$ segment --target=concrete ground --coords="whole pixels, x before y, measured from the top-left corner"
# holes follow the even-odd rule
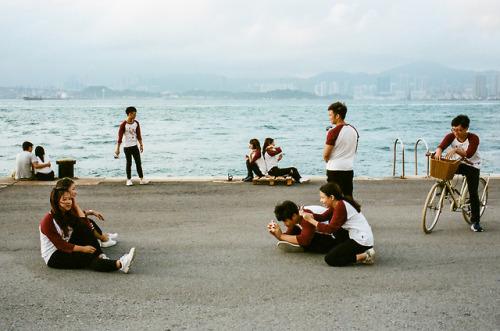
[[[107,219],[99,225],[106,231],[119,233],[118,245],[103,250],[112,258],[118,258],[134,245],[138,250],[130,274],[93,272],[89,270],[57,270],[48,268],[40,256],[38,224],[50,208],[49,195],[53,183],[18,182],[3,178],[0,186],[0,330],[136,330],[140,329],[167,330],[197,329],[208,330],[244,329],[273,330],[293,329],[304,330],[372,330],[393,329],[500,330],[500,223],[497,216],[500,209],[500,179],[491,180],[487,210],[482,219],[484,233],[473,233],[460,214],[445,211],[432,234],[424,234],[421,227],[421,214],[426,195],[434,180],[356,180],[354,192],[375,234],[376,264],[334,268],[326,265],[322,255],[303,253],[283,253],[276,248],[276,239],[267,233],[267,223],[274,218],[273,207],[287,198],[301,204],[319,204],[318,189],[322,181],[290,186],[278,185],[273,187],[232,181],[154,181],[151,185],[126,187],[123,181],[77,180],[78,203],[84,208],[100,211]]]

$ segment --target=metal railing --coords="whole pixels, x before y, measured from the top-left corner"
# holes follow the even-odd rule
[[[393,173],[392,175],[395,176],[396,170],[396,151],[397,143],[399,142],[401,146],[402,162],[402,175],[399,177],[402,179],[406,179],[405,174],[405,155],[404,144],[401,138],[397,138],[394,143],[394,148]],[[423,142],[425,144],[426,148],[426,154],[430,153],[429,152],[429,148],[428,145],[424,139],[423,138],[419,138],[415,144],[415,175],[418,175],[418,171],[417,166],[418,162],[417,155],[417,150],[419,142]],[[427,168],[426,177],[429,177],[430,168],[430,156],[427,156]]]
[[[417,161],[417,147],[419,142],[421,141],[425,144],[426,148],[426,154],[429,154],[429,149],[428,145],[424,139],[423,138],[419,138],[416,143],[415,146],[415,175],[418,175],[417,166],[418,162]],[[430,169],[430,155],[427,155],[427,160],[426,164],[427,166],[426,177],[429,177]]]
[[[394,143],[394,152],[393,171],[393,176],[395,176],[396,158],[396,150],[397,142],[399,141],[401,145],[402,153],[402,174],[400,177],[400,178],[405,179],[405,165],[404,150],[404,146],[403,141],[399,138],[397,138]]]

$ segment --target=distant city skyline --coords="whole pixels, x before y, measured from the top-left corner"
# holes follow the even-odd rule
[[[473,71],[500,70],[500,2],[496,0],[420,0],[398,1],[394,0],[310,1],[258,0],[245,3],[226,0],[175,0],[164,2],[158,0],[82,2],[20,0],[0,2],[0,86],[48,84],[61,85],[74,78],[89,85],[106,85],[126,77],[157,77],[173,74],[216,74],[231,78],[246,77],[310,77],[323,72],[375,73],[413,62],[430,61],[456,69]]]

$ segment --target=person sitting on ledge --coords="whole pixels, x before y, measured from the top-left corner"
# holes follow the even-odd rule
[[[51,168],[51,164],[49,156],[45,154],[44,148],[41,146],[37,146],[35,149],[36,162],[33,162],[33,167],[35,176],[38,180],[45,181],[50,181],[54,180],[54,172]]]
[[[280,147],[276,147],[275,144],[274,139],[270,138],[266,138],[263,147],[262,152],[266,165],[267,169],[267,173],[271,176],[283,176],[288,175],[292,177],[297,183],[308,183],[309,179],[302,178],[298,171],[295,167],[282,168],[278,168],[278,163],[283,157],[282,151]]]
[[[264,176],[266,172],[266,164],[260,150],[261,146],[259,140],[254,138],[250,140],[249,145],[250,150],[251,148],[251,152],[249,155],[245,155],[246,161],[247,173],[247,177],[242,180],[245,182],[251,182],[253,179],[253,173],[255,173],[259,178]]]
[[[33,145],[30,141],[25,141],[22,145],[23,151],[16,155],[16,166],[15,179],[34,179],[33,172],[32,173],[33,162],[36,162],[36,156],[32,153],[33,149]]]

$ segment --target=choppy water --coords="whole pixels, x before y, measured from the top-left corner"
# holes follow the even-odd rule
[[[303,175],[325,175],[325,166],[322,157],[326,134],[326,128],[329,124],[327,108],[330,102],[317,100],[159,100],[46,100],[40,101],[0,100],[0,120],[3,124],[2,137],[3,146],[0,152],[0,176],[10,176],[10,169],[15,169],[15,156],[22,150],[21,143],[27,139],[35,145],[42,145],[53,161],[53,168],[57,174],[55,160],[63,158],[76,158],[75,175],[79,177],[125,177],[125,162],[123,152],[118,160],[113,159],[117,138],[118,126],[126,117],[125,108],[130,105],[138,107],[137,119],[141,125],[144,146],[143,165],[146,178],[213,176],[218,177],[231,175],[242,176],[246,173],[244,155],[249,153],[248,142],[251,138],[257,138],[262,142],[267,137],[274,138],[277,146],[281,146],[284,152],[280,167],[296,166]],[[423,137],[433,151],[450,129],[450,119],[459,114],[467,114],[471,119],[470,131],[476,133],[481,139],[480,148],[484,161],[483,172],[500,174],[500,137],[497,130],[500,123],[500,102],[486,101],[371,101],[351,100],[346,102],[348,107],[347,122],[355,126],[361,134],[355,164],[355,176],[392,177],[394,141],[399,138],[404,142],[406,175],[415,174],[414,146],[417,140]],[[418,146],[419,162],[419,174],[425,174],[425,145],[421,142]],[[398,143],[396,175],[401,175],[401,148]]]

